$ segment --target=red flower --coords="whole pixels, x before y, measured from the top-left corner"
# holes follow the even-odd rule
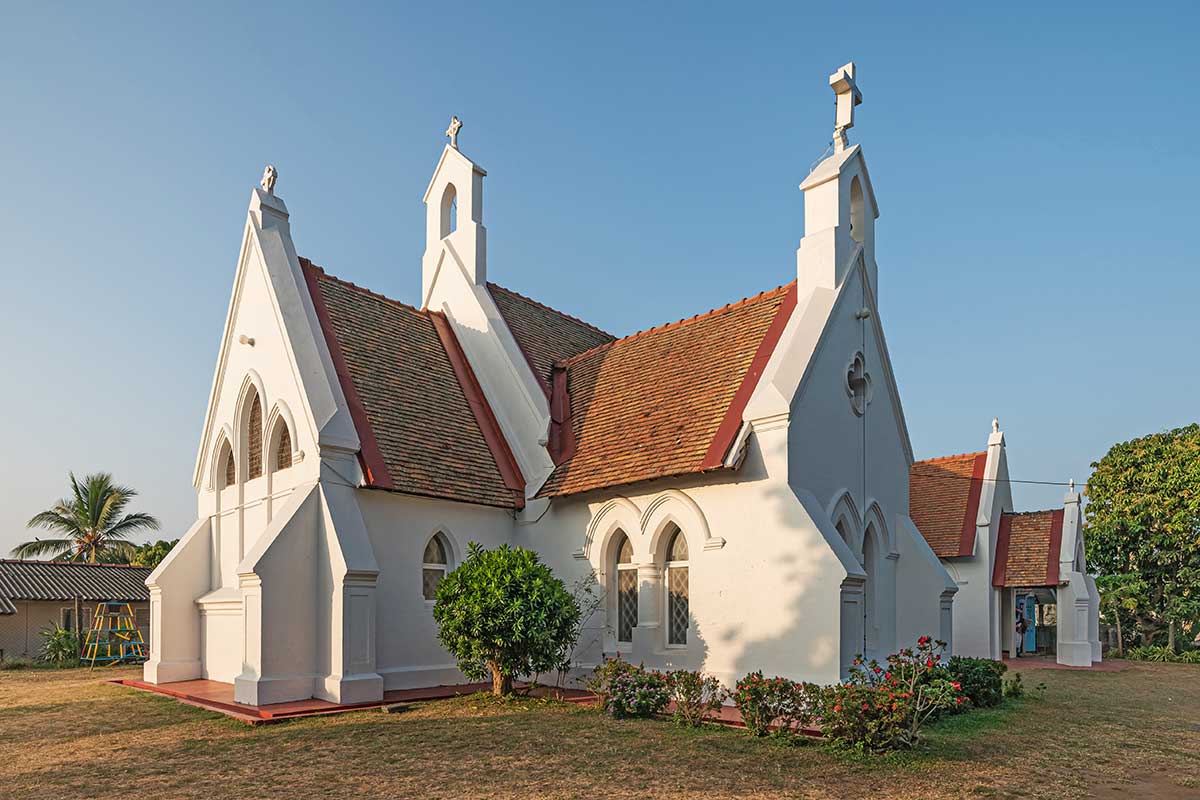
[[[926,666],[931,669],[934,665],[934,662],[931,658],[926,661]]]
[[[835,705],[833,709],[836,712],[840,712],[842,709],[841,705]]]
[[[930,641],[929,636],[923,636],[919,638],[918,643],[921,647],[925,645]]]
[[[963,703],[965,698],[964,698],[960,696],[955,701],[959,704]]]
[[[961,684],[958,682],[952,682],[952,687],[956,690],[961,690]]]
[[[864,702],[862,705],[862,709],[864,710],[868,710],[869,706],[869,704]]]

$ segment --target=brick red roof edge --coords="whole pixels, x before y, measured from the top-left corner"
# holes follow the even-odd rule
[[[329,312],[317,283],[317,268],[309,259],[299,258],[305,278],[306,285],[332,358],[339,383],[346,398],[360,443],[359,459],[369,486],[390,490],[395,488],[383,458],[365,410],[356,390],[347,364],[338,341]]]
[[[1049,518],[1049,528],[1045,532],[1048,542],[1048,546],[1045,581],[1042,585],[1049,587],[1058,586],[1061,581],[1059,562],[1065,513],[1063,509],[1056,510],[1013,513],[1007,512],[1002,515],[999,527],[995,562],[993,570],[992,583],[994,587],[1003,588],[1008,587],[1008,568],[1012,542],[1012,523],[1017,517],[1047,514]],[[1032,584],[1021,583],[1021,587]]]

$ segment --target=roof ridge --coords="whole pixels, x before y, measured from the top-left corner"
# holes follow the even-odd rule
[[[359,293],[378,299],[424,316],[429,315],[428,311],[392,298],[332,274],[305,257],[299,256],[298,258],[302,263],[306,264],[320,275]]]
[[[1055,514],[1060,509],[1041,509],[1043,510],[1023,511],[1006,511],[1002,512],[1002,515],[1011,516],[1034,515],[1039,514]]]
[[[134,569],[152,569],[154,568],[139,565],[112,563],[101,563],[70,561],[27,559],[0,558],[0,563],[9,564],[31,564],[41,566],[50,565],[80,567],[78,566]]]
[[[742,306],[761,299],[765,296],[785,292],[798,282],[794,280],[788,283],[758,293],[710,310],[702,312],[692,316],[639,331],[600,345],[567,358],[555,362],[555,367],[565,367],[606,348],[650,334],[680,327],[684,325],[708,318],[722,312]]]
[[[528,296],[493,282],[489,281],[487,285],[489,289],[497,289],[520,298],[539,307],[566,319],[576,322],[596,332],[609,337],[615,340],[617,337],[610,333],[592,324],[573,315],[563,312],[537,300]]]
[[[986,455],[987,451],[986,450],[935,457],[912,462],[914,466],[922,464],[938,463],[957,459],[961,459],[969,457],[977,457],[980,455]]]

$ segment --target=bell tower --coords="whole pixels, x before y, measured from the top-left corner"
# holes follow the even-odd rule
[[[483,224],[483,179],[487,172],[459,151],[457,138],[463,123],[455,116],[444,134],[449,138],[423,198],[427,211],[426,246],[422,262],[422,308],[428,304],[431,292],[441,270],[449,268],[461,269],[472,285],[481,286],[486,283],[486,229]]]
[[[873,293],[877,290],[877,270],[875,258],[874,223],[879,214],[861,146],[848,143],[847,131],[854,126],[855,107],[862,103],[862,96],[855,79],[856,65],[852,61],[833,73],[828,81],[836,96],[836,112],[831,155],[818,164],[799,187],[804,193],[804,234],[797,252],[798,279],[801,290],[819,287],[833,289],[838,288],[860,257],[863,261]]]

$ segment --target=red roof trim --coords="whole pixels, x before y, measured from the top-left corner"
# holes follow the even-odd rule
[[[1064,509],[1059,509],[1051,513],[1051,528],[1049,538],[1050,543],[1047,568],[1047,586],[1057,586],[1060,581],[1060,561],[1059,556],[1062,542],[1064,513]]]
[[[576,442],[571,415],[571,402],[568,387],[568,373],[566,368],[555,366],[552,373],[553,387],[550,404],[550,416],[548,450],[556,467],[571,458],[576,450]]]
[[[460,385],[488,446],[506,487],[513,492],[515,505],[518,509],[525,506],[525,480],[472,369],[450,324],[443,313],[437,312],[428,312],[445,350]]]
[[[1003,587],[1006,581],[1007,565],[1010,544],[1012,516],[1008,514],[1002,514],[998,530],[997,542],[992,580],[992,586],[997,587]]]
[[[394,489],[394,484],[383,459],[364,407],[351,379],[349,369],[337,340],[330,315],[317,282],[319,274],[323,275],[324,271],[306,259],[300,258],[300,262],[310,296],[329,350],[341,388],[346,399],[360,442],[359,460],[368,485],[385,489]]]
[[[793,282],[780,304],[775,316],[760,342],[753,359],[715,435],[702,463],[701,469],[716,469],[721,467],[742,425],[742,416],[764,370],[780,339],[790,317],[796,306],[798,293],[797,284]]]
[[[982,486],[986,464],[987,452],[979,453],[975,458],[969,491],[966,511],[964,517],[958,556],[962,557],[971,556],[974,551],[976,532],[976,524],[978,517]]]

